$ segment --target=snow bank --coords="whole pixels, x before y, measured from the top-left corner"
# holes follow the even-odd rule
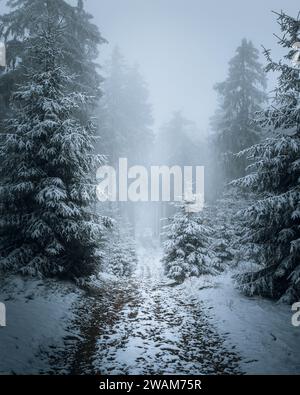
[[[241,365],[242,370],[248,374],[300,374],[300,327],[293,327],[291,323],[292,313],[290,306],[278,304],[261,298],[248,298],[240,294],[234,287],[232,278],[230,273],[225,273],[217,277],[209,276],[189,279],[181,286],[190,297],[196,298],[209,309],[212,321],[221,332],[227,335],[227,341],[230,346],[235,345],[242,358]]]
[[[31,374],[36,373],[43,373],[48,371],[48,362],[46,358],[47,352],[50,348],[55,348],[60,346],[63,338],[67,331],[67,326],[73,317],[72,306],[80,295],[80,291],[74,286],[69,284],[52,281],[45,281],[34,279],[26,279],[16,276],[12,276],[0,280],[0,302],[5,303],[7,314],[7,326],[0,328],[0,373],[27,373]]]

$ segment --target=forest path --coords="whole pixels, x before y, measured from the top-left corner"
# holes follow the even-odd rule
[[[84,305],[79,308],[77,324],[80,334],[77,344],[70,347],[68,352],[64,351],[65,360],[60,366],[70,365],[69,372],[75,374],[89,373],[104,374],[225,374],[240,373],[239,366],[239,356],[225,347],[223,338],[211,324],[208,311],[199,301],[178,290],[176,286],[171,286],[163,275],[160,260],[160,255],[158,251],[140,250],[139,257],[139,264],[135,274],[129,283],[120,282],[108,285],[99,298],[91,298],[90,303]]]

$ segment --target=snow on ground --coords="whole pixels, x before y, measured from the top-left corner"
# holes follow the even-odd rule
[[[67,334],[67,327],[73,318],[72,307],[75,302],[80,296],[80,292],[72,285],[49,280],[45,281],[34,279],[25,279],[18,276],[9,276],[8,278],[0,280],[0,301],[6,305],[7,319],[6,327],[0,327],[0,373],[12,373],[31,374],[49,371],[49,362],[47,356],[52,347],[60,345]]]
[[[159,251],[139,249],[139,264],[135,276],[132,280],[132,296],[119,312],[118,319],[110,326],[106,326],[103,331],[99,334],[96,353],[94,357],[94,367],[93,371],[102,374],[207,374],[238,373],[239,356],[235,353],[231,346],[224,347],[224,336],[220,336],[208,321],[206,315],[205,306],[197,301],[192,301],[184,293],[178,292],[178,288],[170,285],[162,273],[161,256]]]
[[[241,368],[245,373],[276,374],[300,374],[300,327],[294,327],[291,322],[292,314],[291,307],[273,302],[259,297],[251,298],[245,297],[235,289],[231,274],[227,272],[217,277],[194,278],[187,280],[181,288],[191,297],[197,296],[198,300],[206,305],[210,312],[213,321],[221,333],[228,333],[227,343],[236,345],[238,352],[242,355]]]
[[[215,277],[209,276],[188,279],[184,284],[172,286],[171,282],[165,278],[160,260],[161,256],[159,249],[144,249],[139,249],[139,264],[133,279],[119,279],[113,276],[104,274],[92,280],[89,292],[80,291],[75,285],[49,280],[25,279],[14,275],[0,281],[0,301],[7,305],[7,327],[0,329],[0,373],[64,373],[83,374],[87,373],[116,374],[172,374],[277,373],[300,373],[300,328],[293,327],[291,323],[292,312],[290,306],[282,305],[260,298],[247,298],[235,290],[230,272]]]

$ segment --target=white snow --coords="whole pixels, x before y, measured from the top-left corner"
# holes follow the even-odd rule
[[[291,322],[293,312],[291,306],[279,304],[262,298],[249,298],[244,296],[235,289],[231,273],[227,272],[217,277],[208,276],[188,279],[182,287],[187,294],[194,298],[195,296],[209,308],[212,320],[221,333],[227,333],[227,342],[231,345],[235,345],[242,358],[241,369],[248,374],[300,374],[300,327],[294,327]]]
[[[206,321],[200,303],[190,302],[189,297],[181,287],[172,287],[168,286],[169,281],[163,274],[160,251],[153,249],[149,250],[140,248],[138,253],[139,263],[132,284],[134,292],[129,300],[118,313],[118,318],[112,327],[107,326],[98,339],[97,345],[98,349],[94,358],[94,370],[100,374],[203,374],[214,373],[218,370],[217,366],[228,357],[231,358],[223,347],[217,348],[217,338],[214,332],[209,330],[209,322],[205,327]],[[219,367],[228,373],[233,372],[232,359],[228,363],[228,370],[224,367]]]
[[[239,293],[234,287],[232,273],[226,272],[219,276],[203,276],[186,280],[182,285],[170,287],[162,271],[160,250],[139,250],[139,264],[134,278],[122,287],[127,293],[125,304],[117,313],[116,321],[109,325],[110,319],[101,327],[93,360],[95,371],[109,374],[152,373],[187,373],[198,374],[214,372],[209,363],[209,357],[218,361],[227,357],[224,348],[241,356],[240,370],[245,373],[273,374],[300,373],[300,327],[293,327],[291,321],[293,313],[290,306],[278,304],[261,298],[248,298]],[[47,353],[54,348],[63,349],[63,338],[71,334],[76,334],[76,328],[70,327],[76,313],[76,304],[82,301],[82,292],[72,285],[51,280],[24,279],[18,276],[11,276],[0,280],[0,302],[5,303],[7,312],[7,326],[0,329],[0,373],[44,373],[50,370]],[[95,285],[104,282],[114,292],[116,277],[106,274],[94,278]],[[206,323],[215,328],[225,342],[219,351],[216,343],[210,343],[215,332],[206,331]],[[197,360],[197,355],[201,354],[201,347],[205,347],[205,353],[212,349],[212,354],[204,356],[205,362]],[[109,307],[108,311],[114,311],[115,307]],[[103,305],[99,299],[99,309]],[[203,326],[196,326],[203,321]]]
[[[63,337],[67,332],[67,326],[72,318],[72,306],[80,294],[80,293],[75,287],[65,283],[60,283],[53,281],[45,281],[34,279],[25,279],[18,276],[12,276],[0,280],[0,302],[5,303],[7,315],[7,326],[0,328],[0,373],[31,373],[47,372],[48,368],[48,362],[46,357],[49,347],[58,346],[61,344]]]

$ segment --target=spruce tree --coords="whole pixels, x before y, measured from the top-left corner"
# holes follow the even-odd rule
[[[213,251],[210,247],[213,233],[211,228],[206,225],[201,214],[197,213],[189,213],[185,204],[183,204],[171,220],[171,222],[166,228],[166,240],[164,244],[164,256],[162,260],[165,268],[165,272],[168,277],[178,282],[182,282],[187,278],[193,276],[200,276],[206,274],[217,274],[218,261]]]
[[[232,262],[234,253],[232,246],[234,238],[234,227],[232,226],[232,222],[233,218],[229,215],[232,213],[226,201],[222,200],[223,201],[217,201],[216,205],[214,205],[205,209],[205,216],[209,225],[213,230],[214,235],[211,246],[215,254],[219,261],[220,267],[224,267],[224,268]]]
[[[216,148],[215,159],[218,163],[216,173],[221,174],[228,181],[245,175],[245,171],[246,163],[244,158],[237,158],[232,155],[258,142],[261,136],[262,131],[259,125],[253,123],[254,114],[261,110],[266,98],[265,92],[266,84],[266,80],[264,71],[259,61],[259,54],[257,49],[253,45],[251,41],[243,39],[241,45],[237,48],[235,56],[230,60],[228,77],[224,82],[216,84],[215,89],[219,96],[220,105],[212,122],[212,126],[215,134],[213,139]]]
[[[40,16],[39,21],[23,43],[24,59],[19,67],[25,79],[13,96],[14,116],[8,123],[1,147],[1,183],[0,196],[1,220],[0,235],[1,250],[0,269],[38,276],[57,276],[75,278],[92,273],[98,262],[98,250],[101,246],[103,229],[109,222],[104,218],[98,218],[89,207],[96,200],[96,190],[93,175],[102,158],[92,155],[94,127],[89,120],[85,123],[79,121],[75,114],[89,103],[90,97],[80,92],[70,93],[70,86],[74,86],[76,75],[72,75],[65,63],[65,26],[57,19],[54,5],[51,0],[45,2],[48,6]]]
[[[220,268],[224,269],[227,267],[242,267],[255,265],[257,258],[259,248],[248,240],[246,234],[247,220],[241,214],[245,208],[255,201],[255,194],[243,193],[239,188],[227,187],[221,198],[216,201],[215,204],[207,208],[204,212],[210,226],[213,230],[214,236],[211,247],[214,251],[219,261]]]
[[[131,276],[137,264],[137,260],[136,247],[134,239],[132,235],[133,231],[128,221],[125,221],[121,218],[119,218],[119,222],[116,222],[109,237],[111,238],[108,244],[107,244],[105,264],[105,270],[119,277],[127,277],[127,278]]]
[[[112,52],[111,56],[106,65],[105,70],[105,80],[103,84],[103,96],[100,101],[98,110],[99,116],[99,145],[102,153],[106,154],[110,164],[115,164],[120,157],[126,157],[134,163],[145,163],[153,138],[151,127],[153,121],[149,101],[149,95],[147,87],[139,71],[137,66],[131,67],[127,65],[125,59],[117,46]]]
[[[201,145],[199,137],[199,132],[195,123],[185,118],[180,111],[177,111],[172,114],[170,121],[163,125],[157,137],[156,145],[157,161],[158,161],[170,166],[177,165],[181,166],[199,164],[199,157],[203,158],[203,149],[201,149]]]
[[[127,144],[126,138],[128,133],[126,126],[127,115],[124,109],[124,104],[126,100],[126,96],[125,81],[127,69],[124,59],[117,46],[113,51],[110,60],[105,63],[105,80],[103,84],[103,88],[104,94],[99,103],[98,113],[100,114],[99,119],[99,129],[98,133],[99,137],[99,150],[105,154],[109,163],[115,165],[120,157],[127,157],[128,153],[126,148]]]
[[[136,65],[132,67],[127,64],[118,46],[113,51],[104,68],[104,72],[105,80],[102,86],[103,91],[103,95],[99,102],[98,109],[98,138],[97,151],[106,156],[108,164],[118,168],[118,158],[127,158],[129,166],[138,165],[148,165],[149,158],[153,137],[151,129],[152,122],[151,107],[149,103],[148,90],[146,85]],[[122,208],[123,214],[126,213],[133,225],[137,216],[137,203],[129,202],[124,203],[120,202],[111,204]]]
[[[195,123],[187,118],[179,111],[175,111],[172,115],[170,120],[161,127],[156,139],[154,153],[152,160],[154,165],[161,164],[171,167],[174,166],[180,166],[183,174],[184,174],[184,166],[194,166],[205,165],[206,155],[206,148],[203,140],[201,140],[201,134]],[[156,209],[159,210],[159,216],[163,218],[171,217],[175,213],[174,206],[162,201]],[[172,200],[174,196],[174,187],[172,184],[170,192]]]
[[[292,60],[295,54],[293,44],[300,41],[300,21],[282,13],[277,15],[283,36],[278,43],[287,51],[283,59],[277,62],[272,59],[269,50],[264,51],[268,61],[267,71],[272,71],[279,75],[272,105],[259,117],[258,122],[259,126],[266,128],[272,133],[269,138],[243,152],[253,163],[248,170],[252,173],[234,183],[240,186],[260,194],[260,199],[243,213],[249,225],[248,239],[262,248],[261,260],[262,268],[254,273],[247,273],[238,277],[239,286],[247,295],[261,295],[290,303],[300,299],[300,151],[300,72],[299,65],[293,64]]]
[[[3,103],[4,105],[3,118],[11,114],[10,98],[16,87],[26,79],[24,68],[21,67],[22,61],[26,62],[28,40],[30,40],[31,33],[35,32],[36,27],[40,22],[40,18],[48,12],[49,6],[57,22],[64,27],[64,33],[61,39],[64,50],[64,64],[69,73],[78,77],[73,78],[69,85],[69,89],[89,95],[94,98],[88,104],[89,110],[93,110],[101,94],[99,86],[102,79],[97,70],[97,65],[95,64],[98,54],[98,46],[106,41],[101,35],[97,27],[91,21],[92,17],[84,10],[82,0],[79,0],[75,6],[64,0],[10,0],[6,2],[10,9],[8,13],[0,16],[0,40],[4,40],[6,44],[7,58],[7,64],[6,71],[0,75],[0,91],[3,92]],[[83,118],[86,122],[88,115],[86,110],[77,109],[77,116]]]

